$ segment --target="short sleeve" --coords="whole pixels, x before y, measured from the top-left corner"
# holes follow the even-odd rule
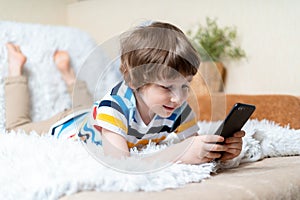
[[[98,129],[104,128],[120,135],[124,137],[126,137],[128,130],[128,121],[126,113],[127,108],[125,103],[126,99],[123,99],[119,97],[118,98],[114,98],[113,96],[108,95],[97,104],[93,107],[93,117],[92,115],[91,125],[95,127],[98,127]]]

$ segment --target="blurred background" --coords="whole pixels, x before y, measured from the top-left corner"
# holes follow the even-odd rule
[[[206,17],[215,18],[220,26],[232,26],[236,27],[240,46],[245,50],[247,58],[237,61],[224,61],[227,69],[227,76],[225,84],[225,92],[233,94],[289,94],[300,96],[300,62],[298,50],[300,43],[300,27],[299,23],[300,15],[300,1],[296,0],[229,0],[225,1],[221,0],[150,0],[44,0],[0,0],[0,20],[43,24],[68,26],[78,28],[88,33],[100,44],[138,24],[146,20],[159,20],[169,22],[179,27],[185,32],[199,24],[204,24]]]

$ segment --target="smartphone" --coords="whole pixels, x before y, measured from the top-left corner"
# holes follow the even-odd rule
[[[218,128],[215,134],[222,136],[225,138],[231,137],[234,133],[240,131],[244,125],[250,117],[255,110],[257,108],[253,105],[240,103],[236,103],[231,110],[225,119]]]

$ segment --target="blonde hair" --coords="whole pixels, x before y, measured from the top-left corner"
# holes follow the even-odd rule
[[[156,81],[154,80],[169,79],[173,79],[179,76],[187,76],[196,74],[200,64],[200,59],[198,54],[185,35],[180,29],[168,23],[155,22],[147,26],[138,27],[133,30],[123,34],[121,40],[121,63],[120,70],[124,77],[125,81],[135,88],[138,88],[144,85]]]

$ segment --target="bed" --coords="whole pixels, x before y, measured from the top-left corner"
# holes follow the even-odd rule
[[[0,123],[0,150],[1,180],[0,198],[15,199],[18,193],[24,195],[22,199],[122,199],[232,199],[300,199],[300,101],[299,97],[288,95],[254,95],[220,94],[196,95],[190,103],[196,111],[200,123],[207,123],[218,120],[222,120],[234,103],[239,102],[255,104],[257,109],[252,117],[252,124],[263,126],[267,123],[272,129],[265,128],[259,138],[255,141],[255,145],[261,148],[260,155],[254,158],[252,154],[245,160],[242,156],[229,165],[221,167],[215,172],[210,171],[208,176],[193,181],[191,173],[185,176],[190,180],[184,180],[184,172],[173,173],[171,179],[177,181],[177,184],[154,189],[141,189],[142,187],[130,190],[113,188],[103,189],[100,184],[105,184],[105,180],[97,184],[81,179],[74,182],[63,180],[62,175],[66,179],[72,179],[81,174],[78,170],[80,166],[72,171],[71,167],[65,174],[60,167],[67,157],[72,157],[78,146],[67,143],[75,150],[66,153],[54,152],[60,148],[64,148],[60,141],[53,141],[47,137],[27,136],[17,133],[7,133],[4,128],[5,120]],[[51,58],[56,49],[68,50],[72,59],[72,64],[76,71],[79,78],[87,81],[90,90],[96,99],[100,98],[105,92],[102,88],[106,88],[120,80],[117,55],[107,54],[103,45],[97,46],[95,41],[82,31],[67,27],[48,26],[35,24],[24,24],[12,22],[0,22],[0,55],[1,75],[0,83],[3,87],[3,77],[7,74],[5,42],[10,41],[20,45],[22,50],[29,58],[25,67],[25,73],[30,77],[29,84],[32,100],[32,117],[34,121],[42,120],[49,116],[41,114],[46,112],[51,115],[70,107],[72,102]],[[12,160],[7,161],[5,155],[21,155],[23,160],[31,160],[23,169],[14,165],[7,167],[7,162],[11,164]],[[0,89],[0,117],[4,119],[5,114],[4,103],[4,92]],[[52,161],[51,168],[42,161],[32,157],[42,155]],[[28,140],[33,140],[40,149],[39,153],[34,148],[30,152]],[[20,140],[20,144],[9,147],[7,140],[16,141]],[[75,165],[75,159],[79,163],[82,157],[68,160],[69,166]],[[100,72],[94,79],[90,79],[91,73]],[[62,159],[50,157],[55,153]],[[18,188],[13,192],[8,189],[13,187]],[[18,174],[14,180],[10,175]],[[164,185],[158,179],[157,185]],[[34,183],[39,176],[42,178]],[[42,152],[43,146],[47,152]],[[102,85],[101,89],[95,85]],[[194,166],[185,166],[185,169]],[[24,175],[24,180],[19,181]],[[51,74],[51,80],[47,77]],[[52,148],[53,144],[58,145]],[[180,175],[181,179],[176,178]]]

